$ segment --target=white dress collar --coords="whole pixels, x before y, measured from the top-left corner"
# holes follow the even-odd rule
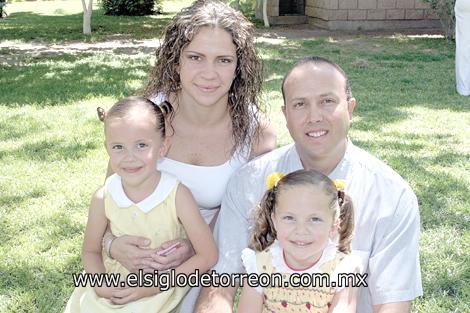
[[[271,252],[272,256],[272,265],[276,268],[278,272],[287,273],[310,273],[308,274],[317,273],[322,273],[320,266],[327,262],[335,258],[337,248],[334,242],[330,241],[324,250],[322,255],[318,261],[311,267],[305,270],[301,271],[296,271],[290,268],[285,262],[283,254],[283,250],[278,241],[277,239],[270,247]]]
[[[142,212],[147,213],[166,199],[177,183],[177,178],[165,172],[161,172],[160,180],[152,194],[147,197],[143,200],[137,203],[135,203],[127,197],[123,189],[121,177],[115,173],[106,180],[105,188],[106,192],[110,194],[118,207],[121,208],[127,208],[133,205],[137,206]]]

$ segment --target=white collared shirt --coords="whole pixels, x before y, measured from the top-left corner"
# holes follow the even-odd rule
[[[343,179],[347,181],[345,192],[351,196],[355,209],[355,236],[352,243],[353,253],[360,257],[368,275],[367,280],[368,288],[361,288],[358,301],[358,312],[372,312],[372,305],[411,300],[422,295],[422,289],[418,247],[420,232],[420,221],[417,199],[410,187],[400,176],[384,163],[363,150],[355,146],[349,141],[344,157],[332,172],[328,176],[332,179]],[[266,177],[273,172],[289,173],[303,168],[294,144],[277,149],[250,162],[234,174],[229,182],[214,232],[219,249],[219,260],[214,269],[220,273],[244,272],[241,257],[242,250],[247,247],[249,235],[250,215],[253,209],[259,202],[264,194]]]

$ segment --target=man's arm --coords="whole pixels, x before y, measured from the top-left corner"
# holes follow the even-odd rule
[[[376,313],[410,313],[411,301],[404,301],[402,302],[388,303],[384,304],[376,305],[373,306],[373,312]]]
[[[411,300],[423,294],[422,290],[419,259],[419,250],[420,222],[418,205],[416,197],[410,188],[406,188],[400,194],[394,213],[383,227],[380,239],[376,241],[372,255],[369,261],[369,270],[370,274],[368,278],[369,287],[374,305],[374,312],[409,312]]]
[[[218,219],[215,226],[214,234],[219,250],[219,259],[214,269],[217,273],[235,273],[244,272],[241,257],[242,250],[247,247],[249,235],[249,217],[252,209],[260,199],[262,192],[263,185],[261,184],[261,193],[257,188],[260,184],[255,182],[259,174],[245,168],[233,175],[228,184],[226,192],[222,200],[221,208]],[[232,312],[233,301],[237,288],[234,286],[228,288],[216,287],[210,287],[202,288],[194,312],[204,313],[213,312],[221,313],[228,312]]]

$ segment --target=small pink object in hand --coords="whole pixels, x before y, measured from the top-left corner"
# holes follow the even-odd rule
[[[172,245],[167,248],[157,252],[158,255],[162,256],[166,256],[173,252],[175,250],[182,246],[180,242],[178,242]]]

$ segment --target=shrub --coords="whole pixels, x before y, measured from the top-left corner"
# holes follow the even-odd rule
[[[101,0],[101,5],[104,11],[104,15],[127,15],[134,16],[149,15],[155,13],[161,13],[162,9],[161,0]]]
[[[246,17],[251,21],[255,23],[257,22],[256,20],[255,13],[257,4],[257,0],[226,0],[232,7],[242,12],[244,15]],[[259,1],[262,3],[262,0]]]
[[[444,31],[447,38],[451,38],[451,39],[455,38],[455,15],[454,8],[456,0],[422,0],[425,2],[430,3],[431,7],[435,11],[441,22]]]

